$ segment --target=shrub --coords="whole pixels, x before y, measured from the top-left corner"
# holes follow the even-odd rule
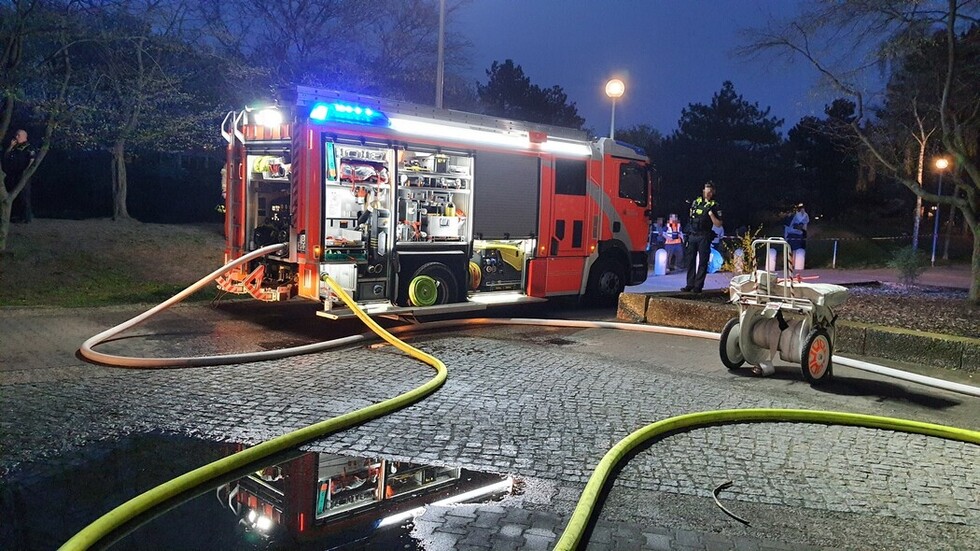
[[[725,261],[722,267],[722,271],[728,271],[734,274],[745,274],[754,272],[757,265],[756,249],[752,246],[752,242],[757,239],[762,230],[761,225],[753,230],[747,230],[742,235],[736,234],[736,239],[730,242],[726,241],[723,245],[727,252]]]
[[[900,280],[907,286],[913,285],[927,267],[924,254],[910,247],[903,247],[896,250],[886,265],[898,271]]]

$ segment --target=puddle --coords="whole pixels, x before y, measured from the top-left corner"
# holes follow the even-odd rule
[[[452,467],[424,465],[375,457],[359,457],[296,451],[279,455],[267,464],[216,482],[192,495],[177,499],[127,525],[99,545],[112,550],[157,548],[176,549],[420,549],[411,535],[412,519],[428,506],[486,502],[510,494],[515,483],[509,477]],[[142,492],[197,467],[236,452],[241,446],[150,433],[91,446],[74,455],[23,466],[6,474],[0,494],[0,549],[54,549],[106,512]]]

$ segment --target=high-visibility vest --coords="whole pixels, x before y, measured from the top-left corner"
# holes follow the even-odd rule
[[[665,232],[665,243],[669,245],[672,244],[678,244],[682,243],[681,230],[681,226],[679,222],[668,222]]]

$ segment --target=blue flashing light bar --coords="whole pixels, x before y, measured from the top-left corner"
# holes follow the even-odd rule
[[[615,143],[633,150],[633,151],[639,155],[646,156],[647,153],[642,147],[636,146],[626,142],[618,140],[615,140]]]
[[[373,109],[352,104],[338,103],[316,103],[308,114],[310,119],[317,122],[325,122],[329,121],[380,126],[388,126],[388,117],[383,113]]]

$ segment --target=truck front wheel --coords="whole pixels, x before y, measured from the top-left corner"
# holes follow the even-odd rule
[[[619,261],[606,257],[602,257],[591,267],[586,293],[586,299],[593,304],[608,305],[614,305],[625,287],[625,268]]]

